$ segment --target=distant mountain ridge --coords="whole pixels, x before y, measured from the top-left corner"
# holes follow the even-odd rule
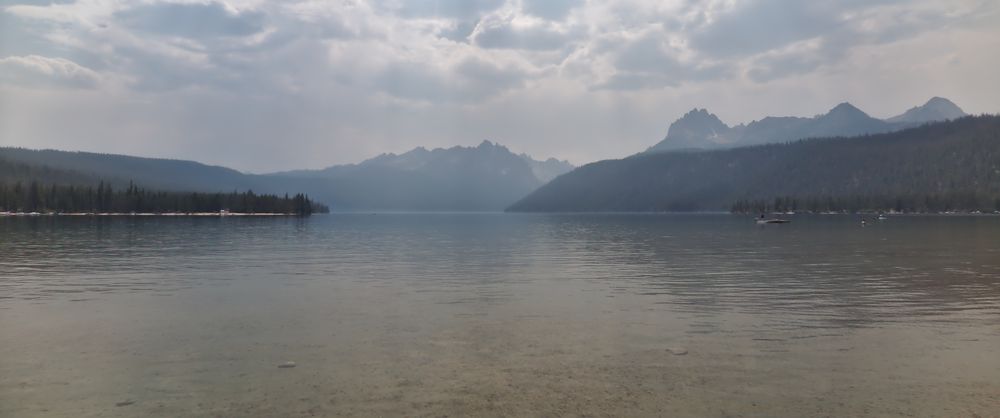
[[[484,141],[477,146],[428,149],[419,147],[401,154],[386,153],[357,164],[339,165],[317,170],[301,170],[271,174],[278,177],[319,178],[330,181],[341,203],[340,210],[445,210],[498,211],[556,177],[575,168],[567,162],[551,159],[544,161],[535,160],[525,154],[515,154],[504,146],[490,141]]]
[[[272,175],[289,176],[316,176],[325,177],[375,168],[409,171],[419,171],[435,166],[452,164],[462,158],[488,154],[500,155],[506,158],[510,156],[505,154],[514,155],[507,147],[484,139],[477,147],[456,146],[448,148],[437,148],[430,150],[421,146],[401,154],[389,153],[384,153],[355,164],[336,165],[317,170],[297,170],[272,173]],[[545,183],[558,176],[570,171],[576,167],[567,161],[550,158],[544,161],[536,160],[526,153],[522,153],[515,156],[528,165],[532,173],[541,183]],[[514,163],[515,168],[519,165]]]
[[[543,161],[535,160],[527,154],[522,153],[518,155],[528,164],[536,178],[543,183],[547,183],[557,177],[571,171],[576,167],[574,165],[565,160],[559,160],[551,157]]]
[[[665,138],[644,152],[652,153],[681,150],[704,149],[717,149],[791,141],[808,138],[846,136],[892,132],[926,123],[955,119],[967,115],[959,107],[947,99],[935,97],[923,105],[912,108],[900,115],[883,120],[874,118],[847,102],[840,103],[825,114],[810,118],[802,117],[766,117],[760,120],[731,127],[705,109],[694,109],[670,125]]]
[[[569,162],[555,160],[537,161],[524,154],[517,155],[501,145],[485,141],[478,146],[430,150],[420,147],[402,154],[383,154],[356,164],[334,166],[319,170],[301,170],[261,175],[244,173],[224,167],[207,165],[192,161],[136,157],[122,155],[0,147],[0,182],[41,182],[46,184],[77,185],[93,185],[100,181],[122,188],[132,181],[152,189],[169,191],[210,192],[254,191],[258,193],[289,194],[305,193],[315,200],[329,205],[332,210],[500,211],[545,183],[574,168]]]
[[[949,121],[931,123],[899,131],[865,136],[809,139],[786,143],[697,152],[642,153],[624,159],[601,161],[585,165],[548,183],[510,207],[509,211],[532,212],[679,211],[726,211],[738,200],[764,200],[785,197],[817,201],[837,199],[875,199],[883,202],[906,201],[914,207],[949,207],[962,210],[1000,210],[1000,116],[969,116]],[[850,115],[851,109],[842,109]]]

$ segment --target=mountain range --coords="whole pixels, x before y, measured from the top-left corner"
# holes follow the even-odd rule
[[[809,139],[792,142],[696,152],[643,153],[619,160],[607,160],[585,165],[548,183],[510,207],[510,211],[540,212],[635,211],[727,211],[738,201],[762,201],[788,197],[822,203],[831,201],[878,202],[877,209],[898,205],[915,210],[1000,210],[1000,116],[969,116],[958,119],[925,124],[895,132],[859,136]]]
[[[250,190],[260,193],[285,194],[306,193],[315,200],[329,205],[332,210],[412,210],[499,211],[551,179],[572,169],[568,162],[551,159],[539,162],[524,154],[515,154],[502,145],[485,141],[478,146],[428,150],[421,147],[400,155],[384,154],[357,164],[339,165],[320,170],[304,170],[267,174],[248,174],[224,167],[207,165],[191,161],[137,157],[121,155],[14,148],[0,148],[0,181],[23,183],[33,181],[71,185],[94,185],[102,181],[119,188],[134,182],[147,188],[171,191],[223,192]]]
[[[357,164],[339,165],[319,170],[301,170],[271,174],[278,178],[314,178],[327,180],[336,197],[335,207],[340,210],[442,210],[485,211],[500,210],[552,179],[575,168],[570,163],[553,159],[538,161],[525,154],[514,154],[504,146],[486,140],[477,146],[428,149],[419,147],[402,154],[383,154]]]
[[[670,125],[666,138],[644,151],[650,153],[681,150],[716,149],[784,142],[807,138],[850,136],[891,132],[928,123],[959,118],[966,115],[964,111],[948,99],[935,97],[923,105],[912,108],[902,114],[884,120],[874,118],[847,102],[839,104],[825,114],[812,117],[768,117],[755,121],[730,127],[705,109],[694,109]]]
[[[133,182],[146,188],[169,191],[226,192],[249,190],[259,193],[282,194],[305,193],[336,211],[497,211],[506,208],[517,211],[668,211],[723,210],[735,200],[762,199],[783,194],[829,196],[944,193],[965,188],[977,196],[992,196],[998,184],[997,117],[971,118],[949,100],[937,97],[886,120],[873,118],[846,102],[838,105],[825,114],[812,117],[767,117],[745,125],[729,126],[704,109],[695,109],[671,124],[666,138],[646,151],[625,159],[600,161],[575,169],[568,161],[534,159],[525,154],[515,154],[504,146],[486,140],[474,147],[416,148],[401,154],[386,153],[355,164],[336,165],[316,170],[299,170],[265,174],[248,174],[227,168],[188,161],[66,151],[0,148],[0,182],[40,182],[45,184],[94,185],[101,181],[122,188]]]

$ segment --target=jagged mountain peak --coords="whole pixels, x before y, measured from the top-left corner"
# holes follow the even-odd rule
[[[680,134],[683,130],[707,131],[713,132],[728,130],[729,127],[714,114],[709,112],[705,108],[699,109],[695,108],[673,123],[668,130],[668,138],[671,136],[670,131],[677,130],[676,134]]]
[[[505,146],[499,143],[488,140],[483,140],[478,146],[474,147],[470,147],[467,149],[474,149],[480,151],[502,152],[506,153],[510,153],[510,150]],[[464,148],[462,147],[455,147],[458,148]]]
[[[667,136],[659,143],[649,148],[646,152],[657,152],[682,149],[714,148],[729,142],[730,127],[723,122],[714,114],[709,112],[704,108],[694,108],[679,119],[672,123],[668,129]]]
[[[682,116],[681,120],[685,119],[708,120],[719,121],[721,124],[721,121],[715,114],[711,113],[705,108],[694,108]]]
[[[849,136],[889,132],[924,123],[960,118],[968,115],[951,101],[935,95],[923,105],[912,108],[903,114],[886,120],[875,118],[848,102],[839,103],[826,113],[810,117],[778,116],[767,116],[747,124],[728,126],[715,115],[702,108],[694,108],[672,123],[665,138],[645,152],[650,153],[689,149],[708,149],[784,142],[807,138]]]
[[[534,160],[530,155],[524,153],[517,155],[530,166],[535,177],[544,183],[547,183],[556,177],[571,171],[576,167],[568,161],[555,159],[551,157],[543,161]]]

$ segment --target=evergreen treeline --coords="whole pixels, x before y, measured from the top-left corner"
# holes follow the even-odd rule
[[[45,185],[55,184],[67,186],[94,186],[103,181],[116,189],[127,188],[131,181],[149,190],[210,193],[233,190],[254,190],[260,193],[282,195],[287,191],[303,192],[320,201],[334,204],[338,202],[329,180],[312,178],[293,179],[267,175],[247,174],[223,167],[206,165],[191,161],[136,157],[122,155],[0,147],[0,183],[11,185],[19,181],[26,186],[33,180]]]
[[[791,197],[796,206],[812,207],[817,211],[905,210],[922,212],[992,210],[1000,196],[1000,116],[978,116],[931,124],[896,132],[847,138],[808,139],[794,142],[714,151],[643,154],[619,160],[607,160],[583,166],[550,182],[510,208],[515,211],[717,211],[733,209],[734,202],[739,202],[741,211],[747,206],[774,206],[774,197]]]
[[[738,199],[729,210],[734,213],[752,214],[778,212],[796,212],[819,213],[827,212],[850,213],[896,212],[901,213],[936,213],[958,211],[972,211],[987,212],[1000,211],[1000,198],[970,193],[945,193],[947,194],[891,196],[837,196],[778,197],[771,199]]]
[[[305,194],[279,196],[270,194],[256,194],[252,191],[224,193],[150,191],[132,184],[125,188],[116,189],[101,180],[97,187],[53,184],[44,185],[36,181],[28,183],[0,183],[0,211],[19,212],[116,213],[184,213],[228,211],[238,213],[281,213],[307,215],[316,212],[328,212],[328,207],[310,200]]]

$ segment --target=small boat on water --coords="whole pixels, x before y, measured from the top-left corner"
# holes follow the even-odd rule
[[[757,219],[756,222],[758,224],[784,224],[789,223],[792,221],[784,219],[773,218],[769,219]]]

